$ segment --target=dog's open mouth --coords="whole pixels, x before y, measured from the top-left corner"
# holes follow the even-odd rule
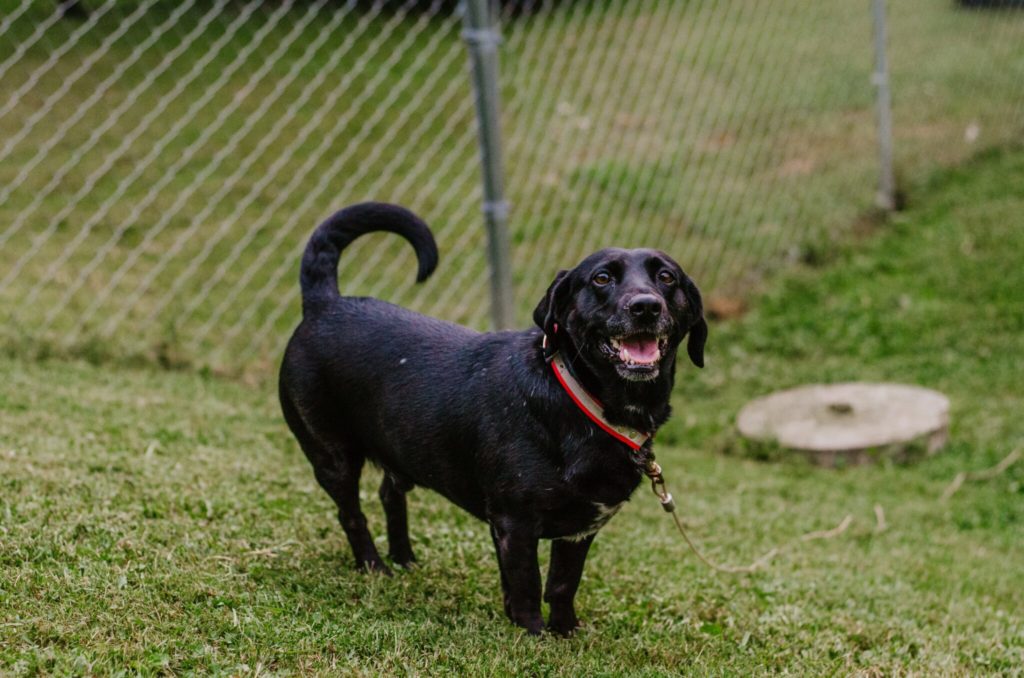
[[[645,334],[609,338],[605,351],[621,373],[628,378],[651,378],[657,375],[661,358],[666,347],[667,337]]]

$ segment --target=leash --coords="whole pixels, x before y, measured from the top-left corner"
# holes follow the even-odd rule
[[[751,573],[760,569],[785,550],[786,545],[772,548],[750,564],[743,566],[733,566],[723,565],[713,562],[704,555],[691,539],[684,527],[682,521],[676,511],[676,506],[673,498],[666,488],[661,468],[654,460],[651,452],[643,466],[644,473],[651,479],[653,492],[658,498],[663,509],[672,516],[677,529],[693,553],[708,567],[719,572],[731,574]],[[836,527],[829,530],[810,532],[801,536],[797,541],[804,542],[819,539],[830,539],[844,533],[852,522],[852,515],[847,515]]]
[[[686,531],[680,518],[676,511],[676,504],[671,494],[667,490],[660,465],[655,462],[652,453],[641,468],[651,481],[652,490],[659,500],[663,509],[672,516],[678,531],[690,549],[702,563],[715,571],[732,574],[749,573],[754,572],[765,565],[778,554],[779,548],[774,548],[749,565],[743,566],[733,566],[721,565],[710,560],[699,550]]]
[[[556,379],[580,410],[600,428],[633,451],[634,460],[650,480],[652,489],[665,512],[671,515],[678,531],[690,549],[702,563],[711,569],[722,573],[735,574],[753,573],[763,567],[783,551],[784,547],[773,548],[748,565],[742,566],[721,565],[707,558],[691,539],[676,511],[676,505],[672,495],[667,489],[661,467],[655,460],[653,452],[645,445],[653,438],[652,434],[625,426],[614,425],[604,417],[602,405],[573,376],[558,351],[550,349],[547,335],[543,336],[542,346],[546,360],[551,365]],[[842,534],[852,522],[852,516],[847,515],[839,525],[831,530],[809,533],[800,537],[800,541],[829,538]]]

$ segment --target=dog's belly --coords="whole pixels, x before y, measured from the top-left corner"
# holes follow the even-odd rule
[[[410,488],[418,486],[437,493],[449,501],[480,520],[487,521],[486,498],[475,483],[461,474],[450,473],[446,475],[433,470],[429,472],[410,472],[407,467],[402,467],[381,463],[380,465],[385,472],[393,475]]]

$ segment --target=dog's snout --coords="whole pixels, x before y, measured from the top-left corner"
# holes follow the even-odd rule
[[[663,307],[662,300],[655,295],[646,293],[634,296],[629,302],[627,307],[630,314],[637,319],[652,319],[659,316]]]

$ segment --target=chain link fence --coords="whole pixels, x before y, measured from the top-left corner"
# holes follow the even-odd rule
[[[333,209],[368,198],[398,202],[421,214],[435,229],[442,255],[438,272],[424,286],[413,285],[413,253],[393,236],[375,235],[357,241],[341,260],[342,292],[374,295],[480,329],[488,327],[490,296],[475,105],[461,14],[447,2],[100,0],[61,4],[30,0],[0,0],[0,307],[6,317],[1,340],[13,352],[71,351],[91,357],[126,356],[232,371],[271,370],[299,314],[297,268],[305,237]],[[680,0],[537,0],[502,7],[499,85],[515,317],[522,324],[554,273],[602,246],[652,246],[671,252],[713,298],[739,298],[773,269],[817,254],[872,208],[880,174],[875,116],[871,3],[803,0],[688,2]],[[891,0],[887,12],[897,186],[910,191],[937,168],[962,162],[982,148],[1019,143],[1024,133],[1024,13],[1017,2],[957,3],[950,0]]]

